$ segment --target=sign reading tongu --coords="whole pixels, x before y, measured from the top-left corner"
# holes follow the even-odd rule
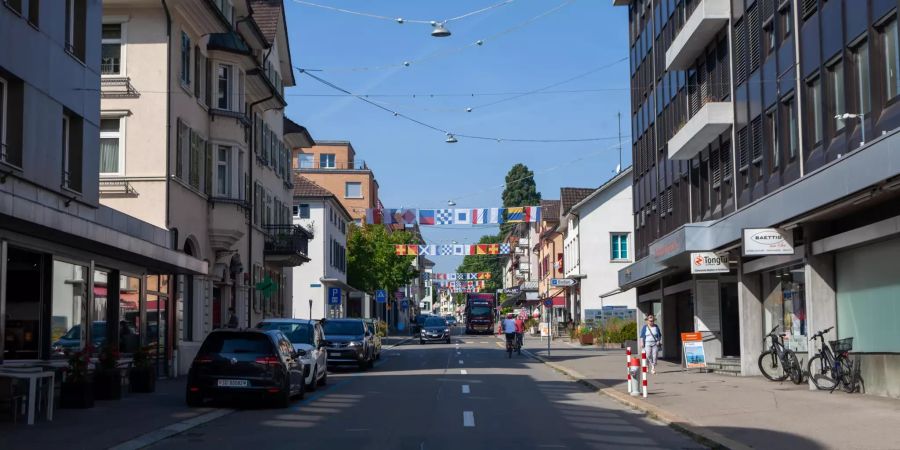
[[[696,253],[691,253],[691,274],[717,273],[726,273],[730,272],[728,255],[720,256],[713,252],[700,252]]]
[[[760,229],[743,229],[743,256],[794,255],[793,236],[792,232],[773,228],[764,228]]]

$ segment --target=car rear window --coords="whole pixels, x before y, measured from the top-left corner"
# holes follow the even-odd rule
[[[200,349],[200,353],[205,354],[243,353],[260,354],[274,354],[274,349],[272,343],[268,337],[262,334],[250,333],[212,333],[206,339]]]
[[[312,326],[308,324],[285,322],[262,322],[256,328],[267,330],[280,330],[286,335],[292,344],[308,344],[312,345],[313,341],[313,331]]]
[[[362,335],[364,332],[364,326],[362,322],[350,321],[326,321],[324,325],[324,331],[326,335]]]

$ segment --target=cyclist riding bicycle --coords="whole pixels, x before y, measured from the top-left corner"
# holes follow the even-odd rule
[[[517,327],[514,318],[514,314],[509,313],[506,319],[504,319],[501,325],[506,338],[507,348],[510,348],[513,344],[516,334]]]
[[[520,352],[523,345],[523,339],[525,327],[525,322],[521,315],[515,318],[516,334],[516,349]]]

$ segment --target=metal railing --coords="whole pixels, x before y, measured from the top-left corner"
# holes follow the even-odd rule
[[[330,161],[332,162],[322,161],[317,158],[312,161],[299,161],[299,170],[370,170],[365,162],[366,161]]]
[[[299,253],[306,255],[308,251],[308,241],[312,237],[309,231],[302,227],[297,225],[267,225],[262,227],[266,231],[264,246],[264,252],[268,254],[295,254]]]
[[[131,83],[129,77],[103,77],[101,80],[101,98],[136,98],[141,95]]]

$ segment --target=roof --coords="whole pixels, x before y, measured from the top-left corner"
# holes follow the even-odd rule
[[[579,208],[598,195],[623,178],[629,177],[632,171],[632,166],[628,166],[596,189],[590,194],[574,205],[569,210],[569,212]]]
[[[298,134],[302,136],[306,142],[303,143],[309,145],[307,146],[312,146],[317,144],[308,131],[304,126],[298,124],[289,118],[285,116],[283,120],[283,135],[287,137],[288,136],[294,134]]]
[[[329,198],[333,199],[340,209],[345,215],[345,217],[353,217],[341,203],[335,194],[305,177],[295,173],[294,180],[294,187],[293,196],[296,198]]]
[[[548,221],[558,221],[560,216],[560,200],[541,200],[541,216],[543,220]]]
[[[561,210],[558,212],[559,216],[565,216],[573,206],[581,201],[595,191],[595,188],[579,188],[563,187],[560,191]]]
[[[273,43],[276,37],[278,28],[278,22],[282,14],[282,0],[251,0],[251,5],[253,12],[253,19],[264,36],[270,45]]]

